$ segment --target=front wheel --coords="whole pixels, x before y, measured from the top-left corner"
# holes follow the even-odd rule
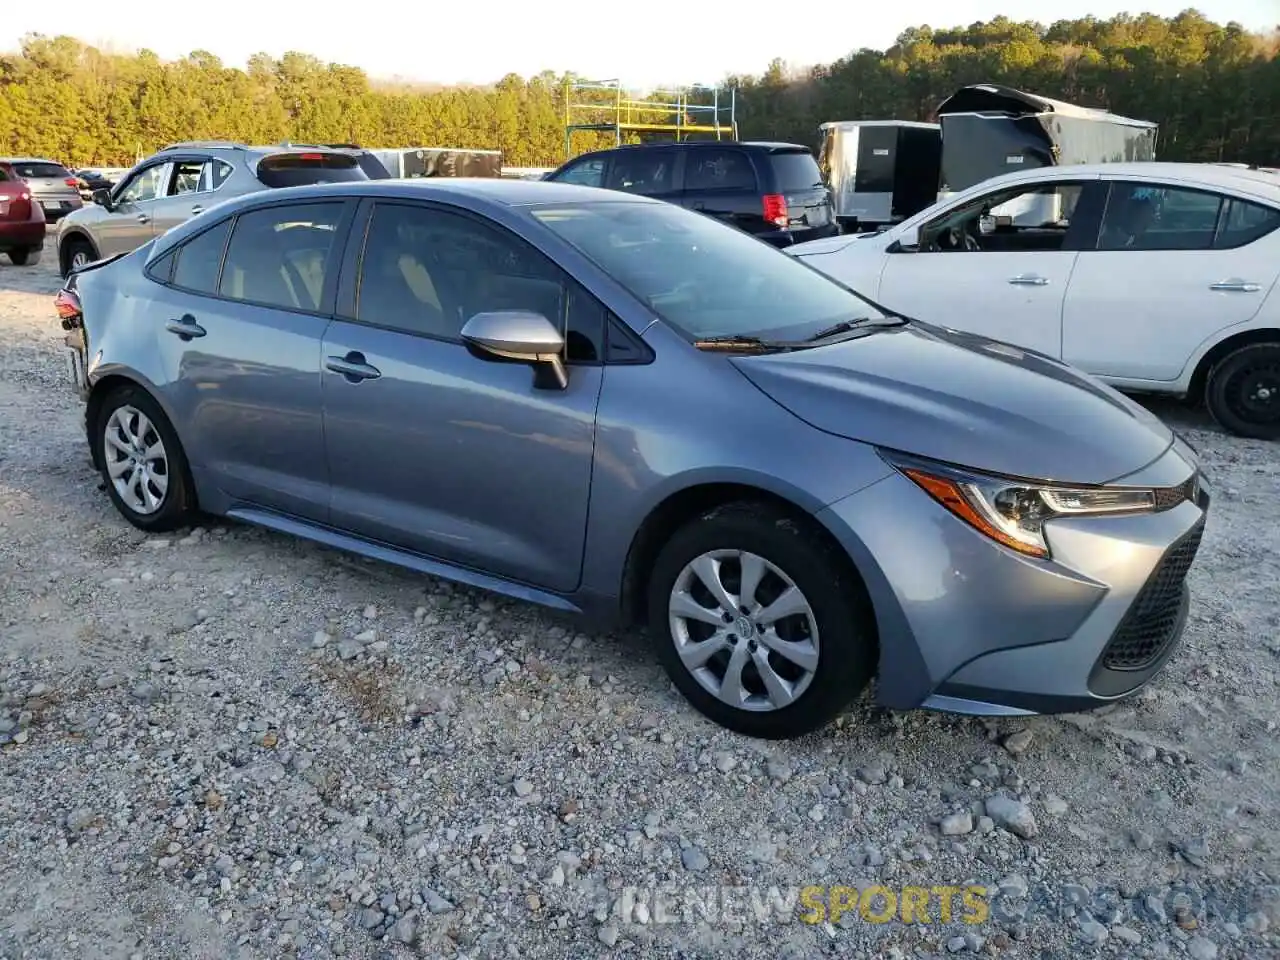
[[[61,255],[62,275],[65,279],[74,269],[78,269],[95,260],[95,254],[92,245],[86,240],[79,237],[75,237],[67,241]]]
[[[1269,440],[1280,439],[1280,343],[1271,342],[1247,345],[1229,354],[1213,366],[1209,374],[1205,392],[1206,405],[1214,420],[1227,431],[1242,437]]]
[[[101,472],[108,495],[119,512],[134,526],[148,532],[165,532],[189,525],[195,514],[194,490],[185,456],[176,434],[157,402],[141,387],[129,386],[118,389],[104,400],[98,414],[94,435]]]
[[[659,658],[674,684],[701,713],[729,730],[764,739],[791,739],[824,727],[864,690],[877,664],[874,620],[862,586],[848,570],[848,561],[809,524],[765,503],[741,502],[714,508],[677,531],[658,555],[649,586],[649,628],[657,642]]]

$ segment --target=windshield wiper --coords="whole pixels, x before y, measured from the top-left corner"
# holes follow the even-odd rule
[[[906,318],[894,315],[890,315],[880,318],[862,317],[854,319],[841,321],[822,330],[807,338],[802,342],[810,343],[825,339],[847,332],[859,329],[900,326],[908,322]]]
[[[793,344],[750,336],[726,335],[695,340],[693,345],[700,349],[730,350],[747,349],[762,350],[781,350],[794,348]]]

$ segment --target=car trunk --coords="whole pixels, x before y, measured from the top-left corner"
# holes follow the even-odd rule
[[[779,150],[769,153],[769,162],[773,169],[777,188],[785,199],[790,229],[794,232],[801,232],[807,229],[826,227],[832,222],[833,216],[830,192],[823,181],[816,161],[808,150]]]
[[[42,206],[46,212],[62,212],[81,206],[81,200],[78,184],[70,171],[57,165],[43,162],[25,162],[17,161],[11,163],[12,174],[24,181],[33,196]]]

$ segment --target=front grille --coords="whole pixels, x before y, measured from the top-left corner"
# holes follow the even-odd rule
[[[1197,497],[1199,474],[1195,473],[1181,484],[1175,487],[1159,488],[1154,491],[1155,499],[1155,511],[1161,511],[1171,509],[1188,500],[1195,501]]]
[[[1141,590],[1103,653],[1103,665],[1111,671],[1139,671],[1148,667],[1158,659],[1174,636],[1181,608],[1184,582],[1197,553],[1202,538],[1204,521],[1202,520],[1169,550]]]

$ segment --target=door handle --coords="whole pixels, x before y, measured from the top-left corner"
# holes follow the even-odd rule
[[[1050,281],[1046,278],[1036,275],[1019,275],[1009,279],[1008,283],[1018,285],[1044,286],[1049,284]]]
[[[202,213],[204,209],[202,205],[196,204],[191,209],[191,213],[193,216]]]
[[[144,213],[139,213],[136,217],[137,221],[142,224],[146,224],[150,221],[150,217]]]
[[[1243,292],[1257,292],[1261,290],[1261,285],[1257,283],[1234,279],[1230,280],[1217,282],[1210,285],[1210,290],[1220,291]]]
[[[176,335],[185,342],[195,338],[206,336],[206,330],[198,324],[192,315],[186,314],[179,320],[169,320],[166,324],[166,330]]]
[[[344,357],[334,356],[328,356],[326,362],[326,368],[332,372],[341,374],[351,383],[357,383],[363,380],[371,380],[379,378],[381,374],[380,370],[366,362],[363,354],[356,351],[350,351]]]

